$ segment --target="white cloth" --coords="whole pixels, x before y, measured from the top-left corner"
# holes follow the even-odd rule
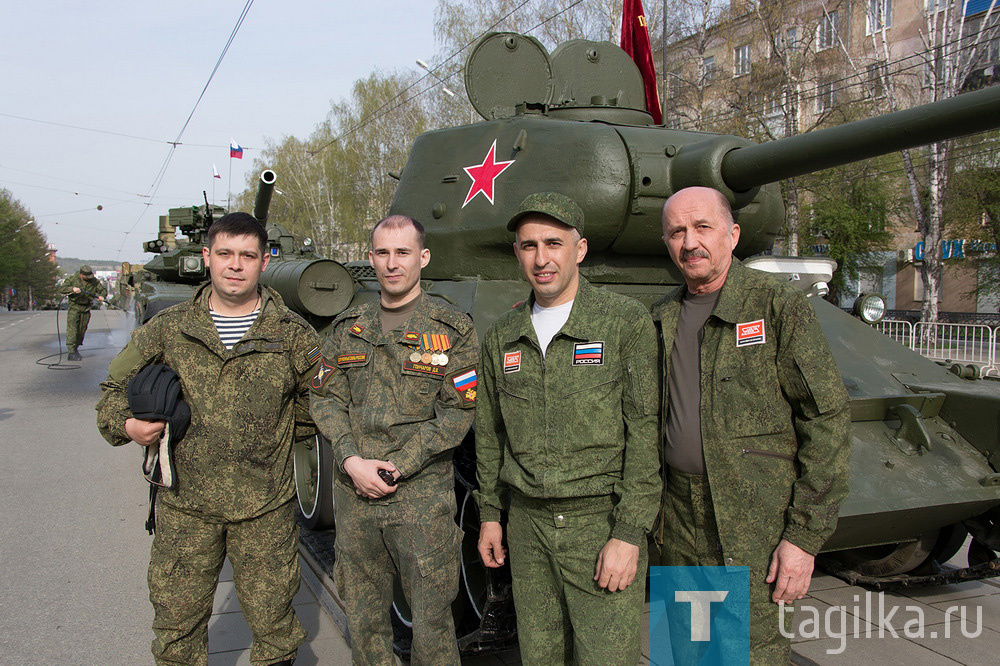
[[[547,347],[552,339],[559,331],[569,318],[573,304],[573,300],[563,304],[549,308],[539,306],[536,301],[532,306],[530,319],[539,342],[543,358],[545,357]]]

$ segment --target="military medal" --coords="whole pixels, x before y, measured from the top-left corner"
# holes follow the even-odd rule
[[[409,360],[414,363],[421,362],[421,355],[418,351],[414,350],[409,356]]]
[[[421,361],[421,355],[418,350],[419,340],[419,336],[416,332],[408,331],[404,333],[404,342],[411,346],[412,351],[409,356],[410,362],[417,363]]]
[[[443,366],[447,365],[449,361],[449,357],[444,353],[443,352],[437,356],[439,356],[439,365]]]

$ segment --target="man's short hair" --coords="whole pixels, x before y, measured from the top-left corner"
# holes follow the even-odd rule
[[[419,248],[421,250],[425,248],[425,228],[420,222],[413,218],[405,215],[391,215],[384,218],[375,224],[370,233],[369,246],[374,251],[374,235],[376,230],[382,227],[389,229],[402,229],[408,226],[412,226],[416,230],[418,238]]]
[[[262,257],[267,251],[267,234],[263,225],[253,216],[244,212],[233,212],[225,215],[211,224],[208,230],[207,242],[210,249],[219,234],[230,236],[252,236],[257,238]]]
[[[697,189],[702,190],[704,194],[712,198],[722,218],[726,220],[730,231],[735,223],[735,216],[730,203],[726,196],[720,191],[716,189],[702,186],[698,186]],[[676,195],[690,188],[684,188],[672,194],[664,203],[662,218],[661,222],[665,224],[667,206]]]

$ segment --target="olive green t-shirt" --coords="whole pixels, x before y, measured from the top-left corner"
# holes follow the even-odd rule
[[[718,300],[721,289],[710,293],[698,295],[685,291],[677,326],[676,334],[669,361],[670,367],[668,390],[667,420],[664,447],[666,465],[683,472],[695,474],[706,474],[702,445],[700,413],[701,389],[700,348],[702,331]]]
[[[420,295],[408,302],[396,308],[390,308],[380,303],[380,317],[382,330],[382,334],[385,335],[402,325],[409,318],[411,313],[416,309],[424,294]]]

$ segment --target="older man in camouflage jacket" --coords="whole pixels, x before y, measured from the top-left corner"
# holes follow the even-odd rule
[[[636,300],[592,286],[578,271],[587,249],[582,209],[565,195],[548,192],[528,196],[507,228],[516,232],[515,253],[533,292],[530,298],[499,319],[488,331],[482,358],[480,403],[477,407],[478,504],[482,521],[478,551],[487,567],[500,567],[505,561],[500,520],[502,509],[510,508],[507,532],[521,656],[525,664],[635,664],[639,656],[647,561],[647,534],[654,519],[661,489],[657,445],[656,335],[647,310]]]
[[[290,604],[300,585],[291,452],[293,440],[316,435],[308,411],[308,390],[321,355],[317,333],[301,318],[287,309],[275,292],[257,284],[268,258],[264,228],[251,215],[233,212],[212,224],[204,257],[212,278],[191,300],[165,310],[133,334],[130,344],[112,361],[98,408],[98,425],[106,440],[117,446],[133,441],[143,446],[156,445],[165,423],[136,419],[129,410],[127,396],[128,381],[149,364],[165,363],[179,375],[183,398],[191,408],[191,424],[175,451],[176,487],[160,489],[156,502],[156,528],[149,569],[150,599],[155,607],[153,653],[156,664],[207,664],[207,629],[220,568],[229,556],[240,606],[254,636],[250,656],[251,664],[290,664],[306,635]]]
[[[788,664],[790,641],[779,632],[777,601],[792,603],[808,592],[814,558],[836,526],[839,505],[847,493],[850,420],[847,393],[813,310],[801,291],[768,275],[744,267],[732,254],[741,234],[725,197],[714,189],[695,187],[678,191],[663,208],[663,239],[686,283],[652,308],[661,336],[663,367],[663,450],[667,476],[664,500],[664,563],[679,566],[749,566],[751,574],[749,639],[751,664]]]

